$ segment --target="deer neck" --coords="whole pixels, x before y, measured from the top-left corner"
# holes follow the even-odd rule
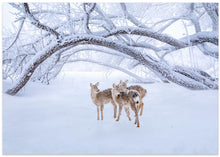
[[[112,96],[113,100],[117,102],[119,98],[118,97],[117,95],[116,97],[116,93],[112,88]]]
[[[93,90],[91,90],[91,96],[93,100],[96,100],[97,93],[100,93]]]

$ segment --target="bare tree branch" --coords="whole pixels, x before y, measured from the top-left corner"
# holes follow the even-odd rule
[[[188,38],[184,38],[180,40],[174,38],[165,34],[158,33],[158,32],[146,29],[141,28],[129,27],[125,27],[127,28],[122,27],[111,31],[108,33],[102,35],[105,37],[107,37],[118,34],[132,34],[137,35],[150,37],[160,41],[176,47],[179,48],[184,48],[188,46],[187,42],[185,40]],[[212,44],[218,45],[218,33],[214,31],[212,32],[200,32],[196,34],[190,36],[190,41],[192,45],[196,45],[206,42],[214,43]]]
[[[111,30],[116,28],[115,24],[114,24],[108,16],[103,12],[99,6],[98,4],[95,9],[96,9],[96,13],[97,11],[102,18],[103,16],[104,21],[108,24],[108,28],[106,28],[108,32]],[[124,43],[127,43],[128,44],[128,42],[126,42],[123,38],[118,35],[116,35],[117,38]],[[130,42],[134,43],[134,41],[130,38],[125,35],[123,37],[129,41]]]
[[[12,3],[11,5],[19,11],[15,15],[20,19],[28,18],[33,25],[41,30],[34,39],[29,39],[18,45],[18,47],[12,46],[15,42],[10,43],[10,49],[7,54],[4,54],[4,71],[9,69],[9,74],[18,67],[18,71],[10,76],[12,78],[18,78],[13,87],[8,90],[7,93],[13,95],[23,88],[28,81],[38,79],[48,81],[59,73],[69,56],[75,57],[74,61],[81,59],[81,61],[88,60],[77,56],[72,56],[79,46],[83,50],[92,50],[111,54],[109,55],[102,55],[111,59],[115,59],[114,63],[125,61],[127,68],[139,65],[139,67],[148,69],[162,80],[166,80],[191,89],[218,89],[217,81],[205,72],[198,69],[190,69],[180,66],[171,67],[166,61],[163,61],[163,57],[167,54],[176,50],[194,46],[198,46],[203,52],[216,57],[218,56],[218,32],[216,28],[216,23],[218,15],[217,5],[199,5],[198,9],[196,4],[183,4],[187,12],[185,16],[174,17],[176,12],[168,13],[170,18],[164,20],[165,16],[158,17],[161,21],[154,23],[154,20],[147,22],[152,24],[156,28],[150,29],[130,13],[127,9],[125,4],[118,5],[117,11],[113,13],[114,21],[107,13],[110,9],[104,4],[102,10],[99,5],[84,3],[84,7],[82,10],[82,4],[69,5],[63,4],[58,4],[59,7],[64,7],[60,13],[60,8],[48,10],[48,13],[44,12],[46,7],[36,5],[31,11],[27,3]],[[197,33],[191,35],[187,34],[185,37],[178,39],[163,33],[167,28],[171,28],[170,25],[182,18],[188,24],[184,25],[186,30],[193,24]],[[210,32],[201,31],[202,25],[200,21],[200,15],[209,16],[213,22],[211,23],[214,31]],[[85,52],[81,54],[84,58],[87,54],[90,61],[93,54]],[[125,16],[115,15],[119,11],[123,11]],[[91,11],[96,11],[99,15],[94,17]],[[121,64],[114,64],[114,66],[124,69]],[[56,19],[51,17],[53,11]],[[97,32],[100,28],[106,31]],[[175,6],[176,11],[182,10]],[[54,35],[60,40],[54,40]],[[19,30],[15,39],[20,35]],[[96,48],[90,49],[87,45]],[[212,70],[216,71],[214,65]],[[136,27],[129,27],[134,24]],[[3,43],[7,43],[6,38]],[[114,55],[119,55],[118,59]],[[25,43],[31,43],[26,46]],[[206,10],[207,14],[203,14]],[[39,15],[39,19],[35,17]],[[182,13],[181,14],[185,13],[185,9]],[[210,31],[210,26],[207,27]],[[28,27],[27,31],[31,30]],[[97,63],[102,62],[98,60]],[[148,51],[150,49],[154,51]]]
[[[59,38],[60,40],[61,36],[58,32],[51,28],[40,23],[41,22],[37,20],[31,13],[29,9],[29,7],[28,3],[24,3],[23,6],[24,4],[25,11],[28,18],[30,19],[32,24],[39,28],[48,32],[49,32],[57,37],[58,40]]]
[[[173,46],[175,46],[181,48],[186,47],[186,44],[185,43],[173,38],[170,36],[164,34],[158,33],[158,32],[147,29],[131,27],[128,27],[124,28],[118,28],[113,30],[108,33],[102,36],[107,37],[118,34],[131,34],[145,36],[156,39],[163,42],[167,43]]]
[[[15,43],[19,37],[21,30],[22,30],[25,19],[23,19],[20,24],[19,28],[14,40],[13,41],[10,45],[9,47],[4,50],[3,49],[3,53],[11,48]]]
[[[126,18],[132,22],[134,24],[139,27],[145,28],[149,28],[148,27],[139,21],[131,14],[127,11],[126,4],[124,3],[120,3],[122,10]]]
[[[218,3],[203,3],[203,5],[206,11],[210,17],[213,23],[213,29],[214,31],[218,31]]]
[[[86,6],[88,5],[91,6],[87,3],[83,3],[83,8],[85,13],[84,20],[84,25],[85,29],[88,34],[92,34],[89,28],[89,21],[90,15],[95,8],[96,7],[96,3],[92,3],[91,5],[93,5],[87,10]]]
[[[85,35],[85,36],[81,35],[83,36],[77,36],[69,38],[70,37],[67,38],[62,42],[60,44],[54,43],[45,48],[46,49],[40,52],[31,60],[29,62],[25,67],[20,77],[11,89],[7,90],[7,93],[11,95],[15,95],[21,88],[23,88],[30,78],[35,70],[40,64],[57,51],[58,51],[64,48],[75,46],[82,44],[82,45],[87,44],[97,45],[106,47],[119,51],[132,57],[140,62],[146,66],[153,71],[154,71],[166,78],[170,81],[185,87],[192,89],[208,89],[211,87],[208,87],[201,82],[199,82],[195,80],[191,80],[188,76],[181,74],[177,75],[175,71],[172,70],[169,66],[162,63],[158,63],[157,61],[151,60],[148,56],[148,58],[143,57],[140,52],[136,50],[125,45],[113,42],[104,38],[90,35],[90,36]],[[213,87],[218,88],[218,84],[213,83]],[[186,73],[189,75],[191,74]]]

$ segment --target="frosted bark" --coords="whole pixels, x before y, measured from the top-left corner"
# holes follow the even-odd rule
[[[185,40],[186,39],[179,40],[165,34],[162,34],[152,30],[148,29],[139,28],[131,27],[125,27],[121,28],[115,29],[103,35],[105,37],[107,37],[118,34],[132,34],[137,35],[150,37],[160,41],[168,44],[175,47],[180,48],[184,48],[188,46],[189,46]],[[196,34],[189,36],[191,44],[194,45],[206,42],[214,43],[212,44],[218,45],[218,32],[214,31],[212,32],[200,32]]]
[[[46,26],[41,23],[40,22],[40,21],[35,18],[31,13],[29,9],[29,7],[28,3],[24,3],[24,6],[27,17],[31,20],[31,23],[39,28],[49,32],[57,37],[57,39],[59,39],[61,35],[56,31],[48,26]]]

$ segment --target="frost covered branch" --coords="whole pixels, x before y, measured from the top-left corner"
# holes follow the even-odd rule
[[[17,33],[3,38],[3,44],[8,46],[4,46],[7,53],[3,53],[3,68],[4,76],[17,79],[12,87],[6,93],[13,95],[23,88],[30,79],[49,83],[51,79],[56,77],[68,60],[75,56],[74,61],[92,61],[93,55],[97,56],[95,63],[102,63],[108,65],[105,60],[112,60],[117,68],[127,71],[142,68],[141,71],[136,71],[135,75],[140,74],[148,77],[146,70],[154,77],[158,77],[159,79],[175,83],[190,89],[218,89],[216,74],[210,75],[205,71],[198,67],[188,68],[184,67],[184,58],[181,58],[182,62],[175,62],[176,58],[168,59],[180,52],[184,54],[188,52],[186,48],[191,48],[198,47],[197,51],[202,51],[212,67],[207,70],[214,72],[218,68],[215,63],[218,61],[218,21],[218,5],[214,4],[205,4],[199,3],[168,5],[151,5],[136,6],[142,8],[133,13],[128,10],[125,3],[118,4],[98,3],[66,3],[52,4],[46,3],[38,5],[37,3],[31,4],[31,10],[28,3],[10,3],[12,7],[17,9],[18,12],[14,13],[17,20],[29,19],[30,23],[25,22],[19,26]],[[180,38],[170,32],[176,31],[178,26]],[[148,16],[138,15],[142,13],[145,6],[150,9],[144,11]],[[210,22],[204,26],[203,18],[209,18]],[[104,60],[99,54],[106,56]],[[30,28],[30,24],[36,26]],[[79,51],[83,51],[83,53],[75,53]],[[215,57],[209,60],[209,56]],[[200,58],[193,58],[198,61]],[[180,23],[182,19],[185,23]],[[192,50],[190,54],[195,53]],[[194,64],[192,61],[190,66]],[[193,31],[192,27],[196,28]],[[126,64],[122,66],[121,63]],[[165,58],[166,55],[170,56]]]
[[[83,8],[85,13],[84,20],[84,25],[85,29],[88,34],[92,34],[89,28],[89,21],[90,15],[95,8],[96,7],[96,3],[91,4],[83,3]],[[88,5],[90,7],[87,11],[87,8],[86,6]]]
[[[25,19],[23,19],[20,24],[19,28],[14,40],[13,41],[10,45],[9,47],[4,50],[3,49],[3,53],[11,48],[16,42],[19,37],[21,30],[22,30]]]
[[[28,3],[24,3],[24,5],[23,3],[27,17],[31,20],[31,23],[37,27],[46,31],[49,32],[57,37],[58,40],[61,36],[58,32],[51,28],[42,24],[43,23],[39,23],[41,22],[37,20],[31,13],[29,9],[29,7]]]
[[[196,80],[192,79],[184,74],[178,74],[169,67],[169,66],[150,59],[151,58],[145,58],[141,55],[142,54],[134,49],[122,44],[113,42],[113,41],[105,39],[106,38],[89,35],[82,36],[84,35],[81,36],[74,36],[66,38],[65,38],[63,42],[57,45],[55,41],[55,44],[54,42],[36,55],[33,59],[29,61],[20,77],[12,88],[7,91],[8,94],[13,95],[17,93],[28,81],[37,67],[49,57],[57,51],[67,47],[71,47],[79,45],[89,44],[107,47],[128,55],[132,57],[146,66],[150,69],[161,75],[166,78],[170,81],[186,87],[192,89],[209,89],[209,87]],[[214,83],[213,87],[219,86]],[[186,74],[190,75],[190,72]]]
[[[164,42],[175,47],[180,48],[184,48],[188,46],[187,41],[186,43],[185,39],[179,40],[165,34],[158,33],[158,32],[146,29],[140,28],[131,27],[127,27],[125,28],[121,28],[115,29],[103,35],[105,37],[107,37],[118,34],[132,34],[137,35],[144,36],[148,37],[153,38],[162,42]],[[200,44],[206,42],[208,42],[218,45],[218,33],[214,31],[215,32],[201,32],[190,36],[190,41],[192,44],[193,45]]]
[[[126,4],[124,3],[120,3],[121,7],[125,17],[129,20],[134,24],[139,27],[145,28],[149,28],[148,27],[139,21],[131,14],[127,11]]]
[[[203,3],[203,5],[206,11],[210,17],[213,23],[213,29],[214,31],[218,31],[218,22],[219,24],[218,20],[219,18],[218,7],[218,3]]]

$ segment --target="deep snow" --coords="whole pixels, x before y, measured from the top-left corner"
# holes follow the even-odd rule
[[[90,96],[90,89],[89,82],[94,83],[100,80],[100,90],[111,87],[112,83],[118,83],[120,79],[125,79],[126,75],[118,73],[108,78],[102,73],[94,72],[91,73],[77,72],[70,73],[64,72],[48,86],[37,83],[28,83],[26,87],[17,96],[10,96],[3,93],[3,154],[218,154],[218,90],[192,91],[173,84],[154,83],[156,84],[140,84],[149,91],[144,99],[144,109],[143,116],[140,117],[140,129],[134,125],[134,115],[131,110],[131,115],[132,121],[128,121],[126,114],[123,109],[121,120],[117,123],[113,117],[113,105],[107,104],[104,109],[104,120],[96,121],[96,107],[92,102]],[[3,81],[3,92],[11,85],[10,81]],[[129,84],[135,84],[130,81]]]

